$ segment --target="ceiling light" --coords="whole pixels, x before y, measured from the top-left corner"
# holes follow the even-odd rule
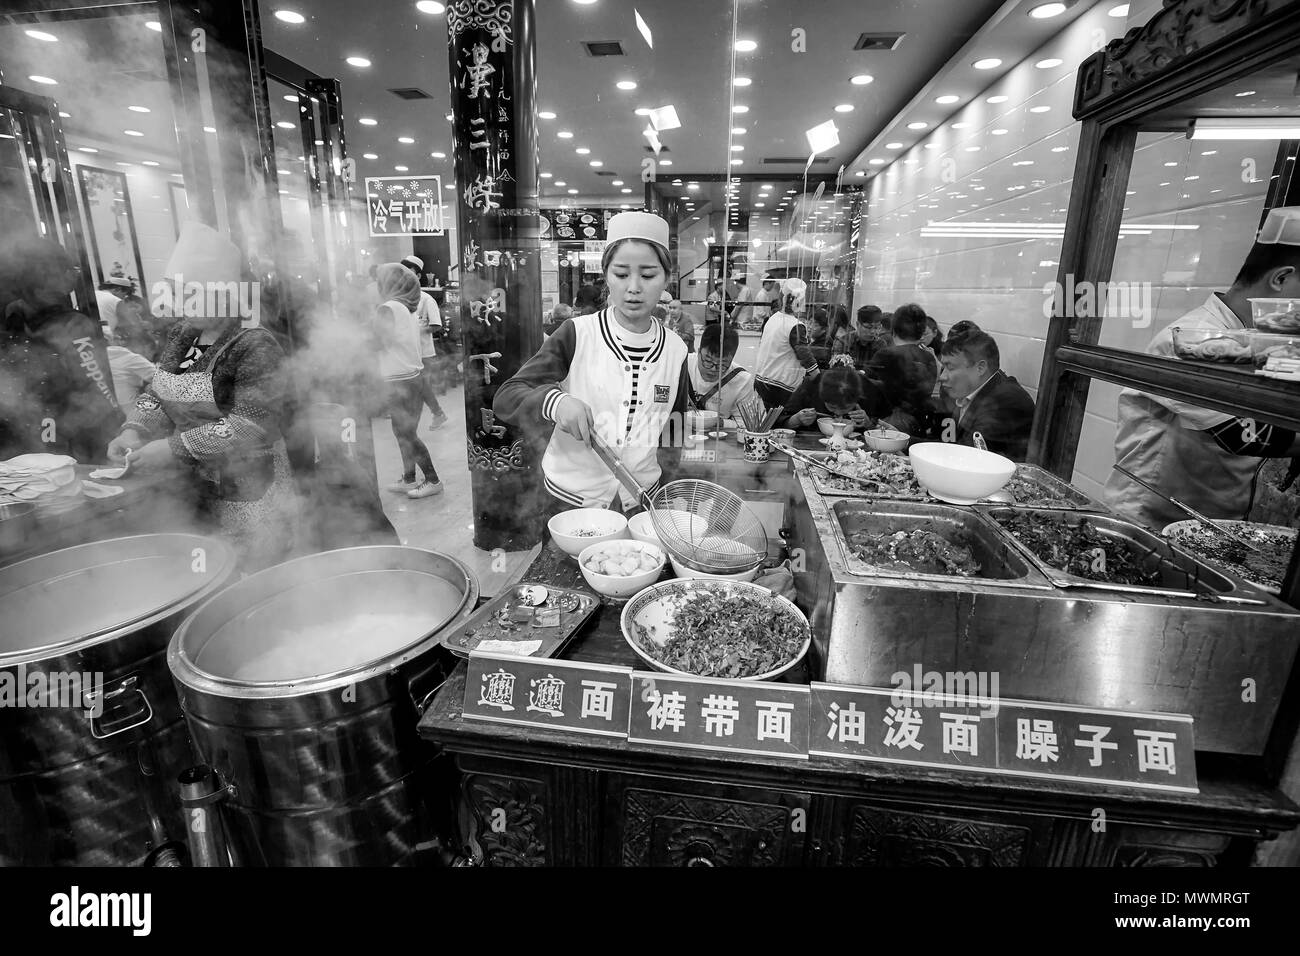
[[[968,146],[965,151],[971,152],[980,151],[981,147],[979,146]]]
[[[669,159],[659,159],[659,165],[664,166],[673,166],[673,161]]]
[[[136,137],[141,137],[145,134],[139,131],[130,129],[122,130],[125,135]]]
[[[989,70],[994,69],[1002,65],[1002,60],[997,58],[984,58],[974,62],[973,67],[978,70]]]
[[[738,76],[733,78],[733,85],[737,87],[746,87],[752,85],[752,79],[744,76]]]
[[[1039,114],[1048,112],[1052,108],[1049,106],[1044,105],[1040,106],[1031,107],[1028,112],[1032,113]]]
[[[400,172],[408,172],[408,167],[403,165],[394,166],[395,171]]]
[[[740,127],[733,127],[731,131],[732,135],[745,135],[747,131],[746,132],[746,128]]]
[[[1036,68],[1041,69],[1050,69],[1062,65],[1062,60],[1058,58],[1046,58],[1035,63]]]
[[[213,127],[207,126],[203,126],[203,132],[215,134],[217,130]]]
[[[575,188],[570,188],[566,191],[571,195],[575,195],[579,193],[579,190]]]
[[[891,142],[885,144],[885,148],[890,149],[900,149],[904,147],[904,144],[900,142]]]
[[[83,147],[85,146],[79,148],[79,152],[80,151],[93,154],[99,152],[98,149],[91,147]]]
[[[128,162],[119,161],[115,164],[122,167],[130,167],[132,164]]]
[[[552,178],[553,174],[549,172],[541,172],[540,175],[541,178],[546,179]]]
[[[161,24],[157,21],[147,21],[145,24],[146,28],[156,32],[162,33]]]
[[[616,83],[616,88],[620,90],[627,91],[635,90],[638,84],[634,81],[628,80],[623,80]]]
[[[446,159],[446,154],[440,151],[431,152],[431,157],[437,159]]]
[[[1276,118],[1200,119],[1193,121],[1190,138],[1194,140],[1284,140],[1300,138],[1300,118]]]
[[[859,74],[850,78],[850,83],[854,85],[867,85],[873,82],[873,77],[868,74]]]
[[[575,149],[575,153],[579,155],[586,155],[590,154],[591,150],[586,147],[579,147]]]
[[[416,4],[416,9],[420,12],[431,15],[439,15],[445,12],[445,4],[433,0],[420,0]]]
[[[734,144],[729,148],[734,152],[739,152],[744,150],[746,148],[740,144]]]
[[[1038,19],[1045,19],[1055,17],[1066,11],[1067,5],[1061,2],[1052,2],[1039,5],[1033,8],[1029,12],[1029,16]]]
[[[1009,97],[1005,95],[995,95],[987,98],[986,102],[990,104],[999,104],[1007,101]]]
[[[630,206],[627,204],[620,204],[620,209],[624,209],[625,210],[630,209]]]
[[[594,167],[599,167],[603,166],[603,161],[597,160],[589,160],[589,166]]]
[[[1129,4],[1125,3],[1111,8],[1108,12],[1108,15],[1116,18],[1127,17],[1129,13]]]
[[[754,52],[757,48],[757,42],[751,39],[742,39],[736,41],[734,49],[738,52]]]
[[[279,121],[275,124],[278,128],[287,129],[293,129],[295,124],[285,121]]]
[[[550,111],[542,111],[537,114],[540,119],[552,120],[557,118],[557,113]]]
[[[614,186],[624,186],[624,181],[619,179],[615,179],[610,183]]]
[[[736,114],[743,114],[749,112],[749,107],[746,105],[737,104],[732,106],[732,112]]]
[[[1172,161],[1164,163],[1164,166],[1169,167],[1175,167],[1179,163]]]
[[[755,207],[761,208],[765,207],[765,203],[763,202],[757,202],[753,204],[755,205]]]
[[[563,187],[567,185],[565,181],[557,181],[553,184],[558,187]]]
[[[629,194],[633,192],[634,191],[630,188],[624,188],[619,191],[624,194]]]
[[[297,25],[305,22],[305,17],[297,12],[289,10],[277,10],[274,14],[276,18],[285,23]]]
[[[59,116],[62,118],[71,118],[71,114],[64,111],[59,111]]]
[[[128,106],[128,110],[133,112],[146,114],[152,111],[147,107],[135,105],[130,106]]]
[[[345,62],[352,66],[360,68],[368,68],[371,64],[370,59],[358,56],[351,56],[346,58]]]
[[[156,167],[160,165],[157,161],[146,160],[142,161],[142,165],[153,167]]]
[[[453,121],[454,118],[453,113],[449,112],[445,114],[445,120],[449,122]]]
[[[834,107],[834,111],[840,113],[845,113],[852,112],[855,107],[851,104],[839,104]]]
[[[1217,150],[1206,150],[1201,153],[1202,156],[1208,156],[1217,154]]]
[[[57,81],[49,77],[41,75],[30,75],[28,79],[39,84],[50,85],[56,85]]]
[[[371,152],[363,153],[363,158],[370,160],[374,160],[379,158],[377,154]]]
[[[1010,131],[1004,128],[1000,128],[998,129],[994,129],[990,131],[992,135],[996,136],[1005,135]]]
[[[377,120],[373,118],[365,117],[360,118],[358,122],[362,125],[373,126],[377,125]]]
[[[57,36],[42,31],[29,29],[25,31],[27,36],[40,41],[47,42],[57,42]]]
[[[698,184],[688,184],[687,189],[690,190],[697,190],[700,188]]]
[[[966,122],[959,122],[951,124],[951,128],[955,130],[959,130],[967,128],[971,125]]]
[[[1058,146],[1052,148],[1052,152],[1062,152],[1067,151],[1071,148],[1067,146]]]
[[[641,107],[634,110],[634,114],[640,116],[647,116],[651,115],[653,111],[649,108]]]
[[[881,158],[874,158],[869,160],[869,164],[874,165],[882,165],[887,161]]]
[[[743,160],[740,158],[734,158],[730,160],[730,164],[734,166],[743,164]]]
[[[565,130],[557,132],[557,138],[568,139],[572,139],[574,134],[570,131]]]
[[[918,121],[918,122],[909,123],[906,127],[910,130],[923,130],[928,128],[928,123]]]
[[[589,5],[594,4],[598,0],[574,0],[575,3],[582,5]]]
[[[411,137],[403,136],[398,138],[398,142],[404,144],[414,144],[415,140]]]
[[[289,94],[285,94],[283,97],[284,100],[296,104],[298,101],[298,95],[293,93]]]

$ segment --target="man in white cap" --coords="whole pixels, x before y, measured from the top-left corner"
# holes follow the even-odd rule
[[[806,284],[802,279],[792,277],[784,280],[780,286],[781,308],[769,318],[762,331],[755,368],[758,394],[769,407],[784,405],[803,383],[806,377],[815,378],[818,373],[818,363],[810,348],[807,328],[795,313],[802,310],[805,304]]]
[[[437,376],[438,354],[435,341],[443,335],[443,323],[438,305],[431,295],[421,289],[418,309],[415,313],[420,333],[421,353],[423,368],[421,375],[421,398],[432,414],[432,419],[429,430],[434,431],[446,423],[447,417],[437,399]],[[418,283],[423,283],[423,260],[415,255],[409,255],[400,260],[401,264],[413,273]]]
[[[627,212],[610,218],[601,269],[609,288],[608,308],[565,321],[513,378],[503,384],[494,397],[493,410],[498,417],[539,439],[553,422],[541,463],[546,493],[541,502],[544,518],[561,510],[583,507],[635,508],[637,504],[591,447],[594,435],[603,440],[642,486],[652,491],[670,477],[680,456],[681,432],[689,386],[685,367],[686,345],[652,315],[671,273],[668,223],[649,213]]]
[[[1243,519],[1250,508],[1254,478],[1265,458],[1300,456],[1296,433],[1160,395],[1125,388],[1119,397],[1115,463],[1212,519]],[[1251,298],[1300,298],[1300,207],[1280,207],[1272,210],[1231,287],[1224,293],[1213,292],[1204,303],[1162,329],[1146,348],[1149,354],[1172,357],[1172,327],[1231,331],[1253,326]],[[1174,521],[1186,519],[1186,514],[1115,471],[1106,484],[1106,504],[1123,516],[1157,530]]]

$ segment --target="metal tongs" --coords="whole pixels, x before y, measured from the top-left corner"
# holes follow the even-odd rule
[[[786,445],[769,438],[769,444],[787,455],[791,458],[806,465],[820,469],[834,477],[854,482],[865,486],[869,486],[878,491],[881,487],[888,488],[896,493],[897,489],[891,484],[881,479],[874,479],[855,476],[839,470],[803,452],[796,449],[791,445]]]
[[[1228,538],[1257,554],[1263,553],[1260,549],[1237,534],[1221,526],[1177,499],[1163,493],[1122,466],[1117,463],[1112,467],[1118,472],[1146,489],[1163,500],[1173,505],[1213,531],[1220,535]]]

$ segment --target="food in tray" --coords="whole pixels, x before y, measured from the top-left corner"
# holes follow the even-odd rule
[[[1173,333],[1174,353],[1178,358],[1229,364],[1245,364],[1252,361],[1252,351],[1248,338],[1241,333],[1221,332],[1215,330],[1174,328]]]
[[[659,662],[678,670],[705,677],[744,678],[767,673],[788,664],[802,648],[808,636],[805,624],[785,605],[775,598],[736,594],[724,595],[707,589],[672,596],[671,636],[662,644],[655,639],[655,628],[636,623],[632,628],[634,639],[642,650]]]
[[[1263,331],[1290,334],[1300,334],[1300,312],[1290,311],[1277,311],[1258,316],[1254,320],[1257,328]]]
[[[897,454],[862,450],[850,451],[846,450],[837,453],[827,460],[828,465],[847,475],[866,480],[869,484],[829,477],[826,481],[829,485],[851,491],[923,498],[925,494],[916,479],[909,460],[905,457]]]
[[[1055,508],[1075,508],[1083,502],[1083,496],[1078,494],[1068,495],[1060,494],[1050,486],[1043,483],[1031,475],[1018,471],[1003,489],[1012,496],[1016,505],[1024,507]]]
[[[1256,349],[1254,356],[1254,363],[1256,367],[1263,368],[1271,358],[1300,360],[1300,338],[1269,345]]]
[[[1252,552],[1239,543],[1209,530],[1194,521],[1176,522],[1165,529],[1165,534],[1173,544],[1204,560],[1221,565],[1248,581],[1267,590],[1279,592],[1296,540],[1295,529],[1241,522],[1218,522],[1260,549],[1261,553]]]
[[[1057,570],[1095,581],[1125,585],[1149,586],[1161,584],[1160,570],[1144,568],[1139,555],[1135,555],[1125,543],[1110,538],[1091,526],[1086,518],[1074,525],[1039,515],[1016,515],[1012,517],[997,517],[999,523],[1043,562]]]
[[[916,529],[909,532],[900,531],[890,534],[859,531],[849,534],[847,539],[853,555],[868,564],[880,568],[928,574],[975,576],[980,570],[980,565],[975,560],[971,548],[931,530]]]
[[[625,577],[652,571],[660,564],[654,553],[638,541],[616,541],[598,549],[583,559],[583,567],[595,573],[612,576]]]

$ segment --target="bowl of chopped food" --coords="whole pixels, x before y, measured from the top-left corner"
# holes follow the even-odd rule
[[[550,519],[547,526],[552,539],[561,550],[576,559],[586,547],[597,543],[628,538],[628,520],[622,513],[603,508],[581,508],[560,512]]]
[[[1253,323],[1256,328],[1263,331],[1295,335],[1300,334],[1300,299],[1290,298],[1249,298],[1252,310]]]
[[[941,442],[923,442],[911,446],[908,453],[917,481],[933,496],[949,503],[970,505],[1000,490],[1010,481],[1016,470],[1015,463],[1001,455],[967,446]]]
[[[657,670],[687,676],[717,677],[758,681],[773,679],[795,666],[806,655],[811,643],[811,631],[806,617],[793,603],[756,584],[736,581],[691,580],[662,582],[649,587],[631,599],[621,612],[622,635],[636,654]]]
[[[888,452],[898,452],[906,449],[911,437],[906,433],[892,429],[881,427],[864,432],[864,439],[869,447],[875,451]]]
[[[1166,525],[1161,534],[1172,544],[1207,562],[1223,567],[1259,588],[1273,594],[1278,595],[1298,533],[1296,528],[1245,521],[1219,520],[1214,523],[1236,534],[1252,544],[1259,552],[1253,552],[1226,536],[1215,534],[1195,520],[1185,520]]]
[[[1214,328],[1187,328],[1175,327],[1171,330],[1174,354],[1178,359],[1242,365],[1252,363],[1252,350],[1249,330],[1233,330]]]
[[[665,552],[657,545],[634,540],[614,540],[591,545],[583,549],[578,558],[580,570],[588,585],[602,595],[614,598],[627,598],[656,581],[662,573],[666,562]]]

